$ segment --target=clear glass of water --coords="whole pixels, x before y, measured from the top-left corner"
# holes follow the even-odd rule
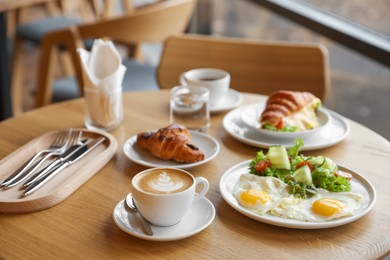
[[[170,123],[176,123],[182,125],[191,130],[206,131],[210,126],[209,98],[210,93],[208,89],[203,87],[181,86],[177,86],[171,89],[170,110]]]

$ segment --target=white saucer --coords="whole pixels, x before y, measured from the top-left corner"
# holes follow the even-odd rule
[[[189,163],[185,164],[176,162],[169,160],[163,160],[154,156],[149,152],[138,147],[136,143],[137,135],[133,136],[126,141],[123,147],[124,154],[132,161],[141,165],[149,167],[172,167],[186,169],[184,168],[189,168],[203,164],[213,159],[218,154],[220,150],[220,146],[218,142],[212,137],[206,134],[194,131],[190,131],[191,135],[191,139],[194,144],[205,154],[205,159],[201,161],[193,163]]]
[[[351,181],[351,192],[357,193],[363,196],[365,200],[358,212],[354,215],[332,220],[321,222],[308,222],[282,218],[268,213],[261,215],[255,213],[240,205],[233,195],[233,189],[241,174],[248,173],[248,166],[251,160],[247,160],[232,167],[222,175],[219,185],[220,192],[225,201],[236,210],[242,214],[255,220],[272,225],[291,228],[306,229],[319,229],[335,227],[347,224],[357,220],[367,214],[374,206],[376,199],[376,192],[373,186],[363,175],[342,166],[338,165],[338,168],[343,171],[350,173],[353,177]]]
[[[212,203],[207,198],[203,198],[194,204],[179,223],[173,226],[167,227],[161,227],[150,225],[154,234],[151,237],[145,234],[137,214],[132,212],[129,212],[124,209],[124,200],[123,200],[117,204],[113,212],[113,220],[120,229],[129,234],[142,239],[156,241],[170,241],[183,239],[195,235],[203,230],[211,224],[215,216],[215,209]]]
[[[263,135],[242,121],[242,114],[247,107],[241,107],[229,112],[224,118],[223,125],[225,130],[234,138],[239,141],[256,147],[265,148],[275,145],[283,145],[287,147],[290,147],[294,145],[294,140],[289,140],[273,137]],[[304,136],[302,137],[304,144],[302,149],[303,151],[319,149],[334,145],[346,138],[350,130],[350,126],[344,117],[330,110],[323,108],[325,110],[330,114],[330,122],[322,129],[312,136]]]
[[[240,105],[243,99],[242,95],[237,91],[233,89],[229,89],[227,94],[219,104],[212,106],[210,106],[210,112],[213,113],[218,113],[226,111],[234,108]]]

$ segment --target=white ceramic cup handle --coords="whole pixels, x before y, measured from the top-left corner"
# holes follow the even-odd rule
[[[188,84],[185,78],[185,72],[181,74],[180,79],[180,84],[183,86],[188,86]]]
[[[193,202],[195,203],[196,202],[203,198],[205,196],[209,189],[209,183],[206,178],[202,177],[196,177],[195,180],[195,186],[198,186],[199,184],[203,184],[203,186],[202,190],[198,193],[196,195]]]

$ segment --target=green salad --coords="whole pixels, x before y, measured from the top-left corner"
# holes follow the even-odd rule
[[[353,175],[339,171],[337,166],[330,158],[323,156],[311,156],[307,157],[299,154],[304,144],[302,138],[295,139],[295,145],[288,150],[283,146],[271,146],[265,155],[261,150],[257,153],[256,157],[252,159],[249,165],[249,173],[261,176],[271,176],[279,179],[288,184],[289,192],[297,197],[305,198],[309,198],[317,193],[317,188],[322,188],[332,192],[337,192],[350,191],[350,180]]]

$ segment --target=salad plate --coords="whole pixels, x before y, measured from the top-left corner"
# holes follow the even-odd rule
[[[212,137],[203,133],[198,132],[194,131],[190,131],[192,141],[205,155],[205,159],[201,161],[192,163],[180,163],[170,160],[164,160],[152,155],[149,151],[139,148],[136,143],[137,135],[133,136],[126,141],[123,147],[124,154],[132,161],[138,164],[149,167],[172,167],[184,169],[193,167],[201,165],[208,162],[216,157],[220,150],[220,146],[218,142]]]
[[[212,203],[206,198],[202,198],[202,199],[192,205],[192,206],[181,221],[177,224],[169,227],[162,227],[151,225],[153,235],[151,236],[145,234],[142,229],[142,225],[137,222],[136,215],[131,212],[126,211],[124,207],[124,200],[120,201],[116,206],[113,212],[113,219],[117,226],[123,231],[131,235],[142,239],[154,241],[171,241],[183,239],[194,235],[202,231],[210,225],[215,217],[215,209]]]
[[[347,224],[357,220],[367,214],[374,206],[376,199],[376,192],[372,184],[364,177],[360,174],[345,167],[338,166],[339,169],[352,175],[351,186],[351,192],[361,194],[365,199],[364,203],[356,213],[355,215],[349,216],[327,221],[319,222],[308,222],[282,218],[268,213],[260,215],[253,212],[240,205],[233,195],[233,190],[235,185],[239,179],[241,174],[248,173],[248,166],[251,160],[247,160],[234,166],[224,173],[220,180],[219,187],[222,196],[229,205],[242,214],[255,220],[272,225],[290,228],[305,229],[319,229],[335,227]]]
[[[229,89],[228,92],[221,102],[219,104],[212,106],[210,104],[210,112],[213,113],[218,113],[226,111],[234,108],[238,106],[242,103],[243,98],[241,94],[237,91],[233,89]]]
[[[246,106],[234,109],[224,116],[223,123],[224,129],[235,139],[246,144],[262,148],[268,148],[273,145],[283,145],[287,147],[290,147],[294,145],[294,139],[291,140],[262,134],[246,124],[242,119],[242,114],[249,108]],[[350,126],[344,117],[328,109],[322,108],[322,110],[327,112],[330,116],[329,121],[324,128],[321,129],[312,135],[301,137],[306,145],[301,149],[304,151],[319,149],[334,145],[346,138],[350,130]]]
[[[265,108],[265,103],[261,103],[259,104],[254,104],[246,106],[241,115],[241,119],[245,124],[264,136],[268,136],[272,138],[276,138],[290,140],[294,140],[299,137],[303,138],[304,137],[308,137],[312,136],[327,127],[330,122],[330,114],[322,107],[318,108],[317,113],[316,112],[318,118],[319,126],[313,129],[304,131],[294,132],[288,132],[274,131],[261,128],[261,124],[259,121],[261,115]]]

